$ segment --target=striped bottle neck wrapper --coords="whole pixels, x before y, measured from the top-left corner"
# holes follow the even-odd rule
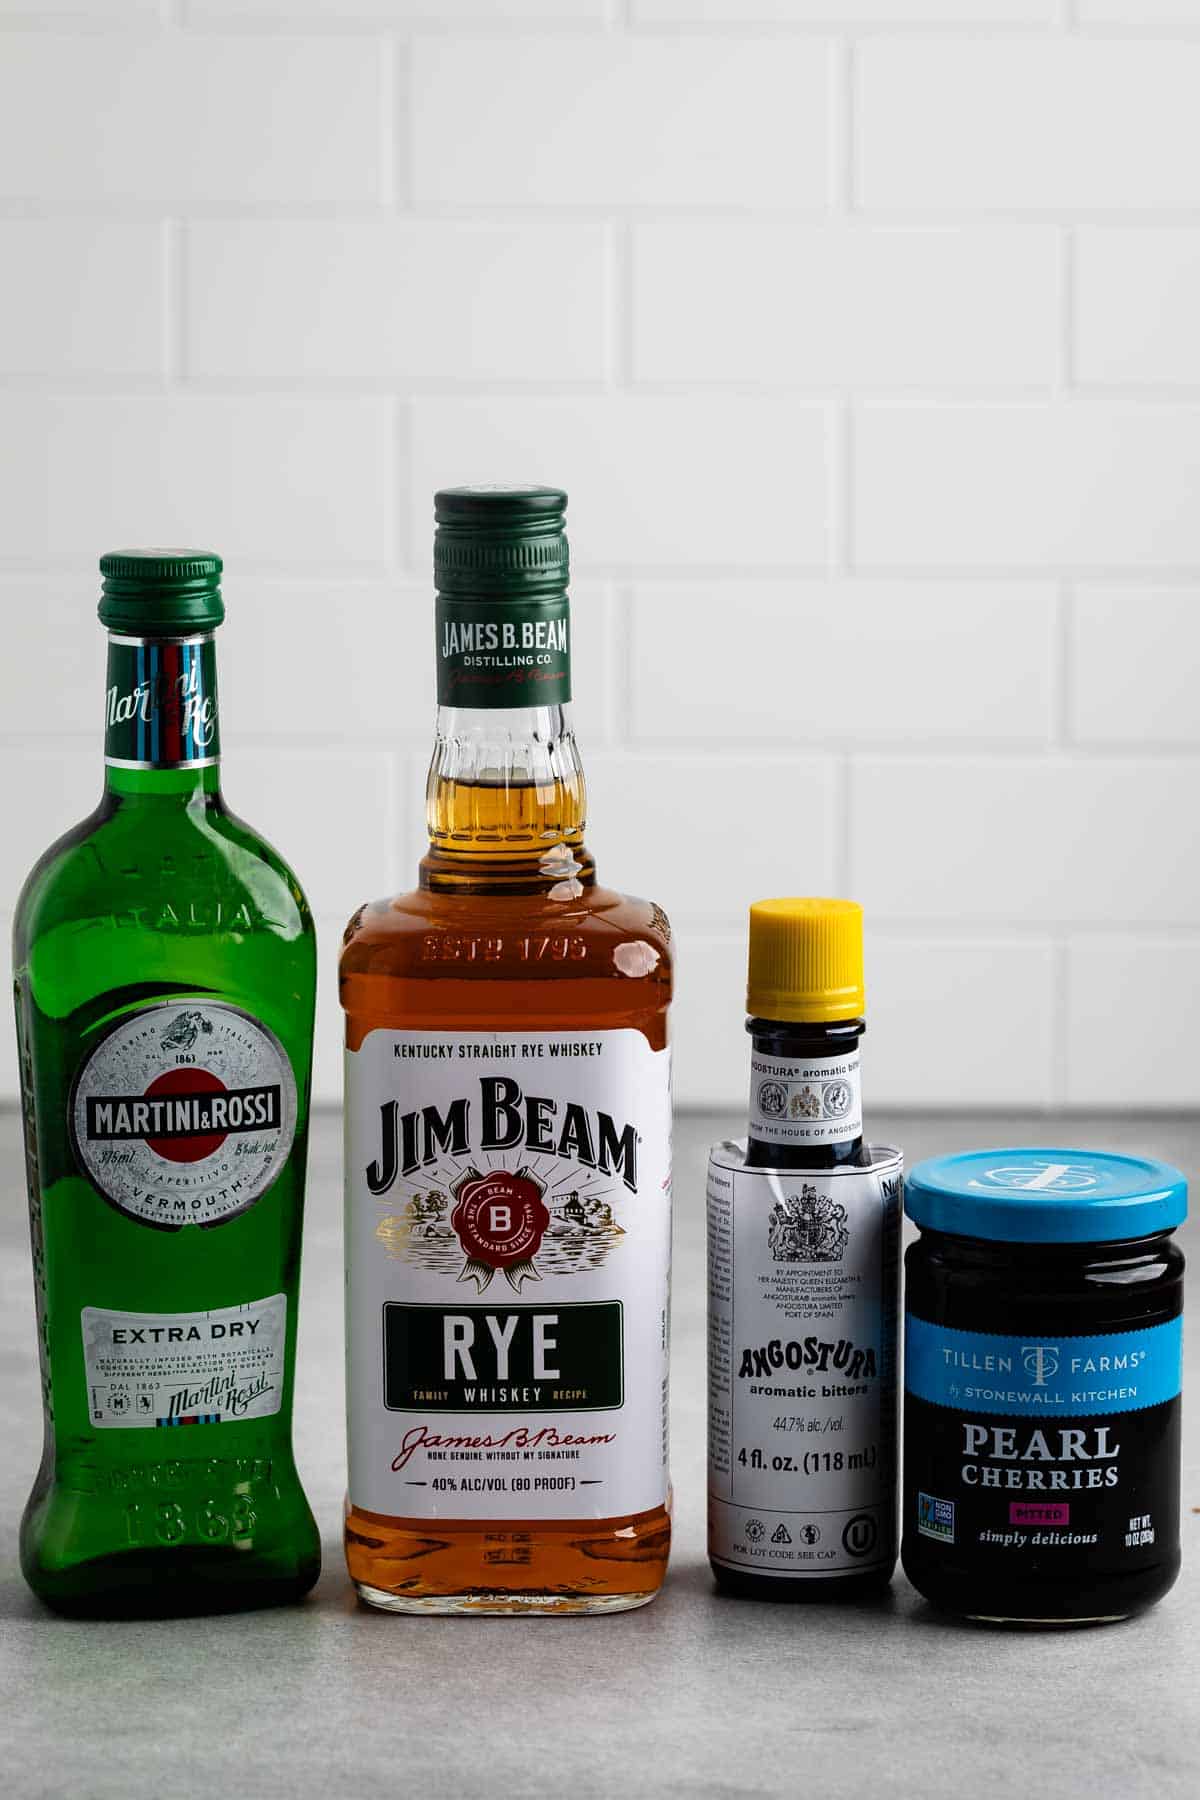
[[[111,634],[109,641],[106,699],[105,763],[110,767],[147,770],[202,768],[216,763],[220,753],[214,642],[211,633],[191,637],[143,639]]]

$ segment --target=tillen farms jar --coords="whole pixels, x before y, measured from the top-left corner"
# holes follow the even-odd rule
[[[907,1253],[902,1561],[910,1580],[936,1607],[993,1622],[1061,1624],[1118,1620],[1153,1603],[1169,1590],[1179,1570],[1180,1407],[1184,1257],[1169,1235],[1186,1216],[1186,1181],[1173,1167],[1139,1158],[1074,1150],[1022,1149],[975,1152],[925,1161],[912,1170],[905,1208],[922,1233]]]

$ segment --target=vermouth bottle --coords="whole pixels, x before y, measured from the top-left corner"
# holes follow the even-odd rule
[[[404,1612],[592,1612],[641,1606],[659,1590],[668,1557],[667,1368],[670,1229],[669,928],[660,908],[601,887],[584,841],[585,787],[569,716],[570,652],[563,492],[534,489],[441,491],[436,497],[438,718],[428,785],[429,846],[416,891],[363,907],[349,924],[340,968],[346,1024],[349,1484],[345,1554],[358,1594],[371,1605]]]
[[[14,939],[15,990],[45,1421],[44,1453],[21,1526],[21,1565],[34,1592],[61,1613],[108,1616],[224,1610],[299,1597],[319,1573],[319,1537],[292,1458],[291,1419],[315,977],[314,930],[305,898],[288,866],[221,798],[214,630],[224,617],[216,555],[151,551],[105,555],[100,619],[109,628],[104,791],[95,812],[52,845],[33,868],[18,902]]]

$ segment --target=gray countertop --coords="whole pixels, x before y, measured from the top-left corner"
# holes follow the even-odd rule
[[[890,1600],[871,1609],[765,1606],[716,1596],[704,1556],[703,1168],[708,1143],[739,1128],[735,1119],[683,1118],[677,1124],[673,1392],[676,1540],[667,1587],[654,1605],[635,1613],[583,1619],[420,1619],[379,1615],[357,1607],[345,1580],[339,1541],[343,1456],[339,1121],[324,1115],[314,1134],[303,1291],[296,1431],[300,1465],[325,1535],[325,1573],[307,1604],[282,1611],[161,1623],[93,1624],[62,1621],[43,1611],[24,1588],[17,1565],[17,1524],[40,1449],[32,1300],[16,1119],[0,1117],[0,1151],[9,1199],[0,1222],[0,1416],[4,1438],[0,1472],[0,1792],[19,1800],[62,1795],[83,1800],[408,1795],[785,1795],[805,1791],[817,1800],[872,1794],[1172,1797],[1200,1793],[1200,1441],[1194,1408],[1185,1432],[1184,1575],[1155,1611],[1119,1627],[1041,1634],[991,1632],[940,1620],[898,1575]],[[1200,1173],[1200,1124],[1194,1121],[977,1118],[874,1120],[877,1138],[903,1144],[908,1158],[984,1143],[1068,1142],[1148,1150]],[[1200,1348],[1193,1333],[1187,1365],[1194,1392]]]

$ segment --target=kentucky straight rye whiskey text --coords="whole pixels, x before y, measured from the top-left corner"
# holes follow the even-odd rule
[[[570,652],[563,492],[533,489],[441,491],[436,498],[438,723],[428,788],[429,847],[415,892],[362,908],[349,925],[340,971],[346,1022],[346,1167],[350,1477],[346,1540],[349,1571],[364,1600],[397,1611],[582,1612],[634,1608],[655,1596],[668,1557],[667,1370],[670,1232],[669,929],[661,909],[600,887],[584,841],[584,782],[568,716]]]
[[[291,1415],[315,971],[313,924],[296,880],[274,850],[225,808],[219,786],[219,732],[213,630],[224,618],[217,556],[153,551],[105,556],[101,620],[109,627],[104,794],[94,814],[51,846],[32,871],[18,904],[14,941],[15,987],[45,1413],[45,1450],[21,1529],[22,1564],[30,1585],[49,1604],[68,1613],[177,1613],[262,1604],[302,1595],[319,1573],[319,1538],[292,1462]]]

